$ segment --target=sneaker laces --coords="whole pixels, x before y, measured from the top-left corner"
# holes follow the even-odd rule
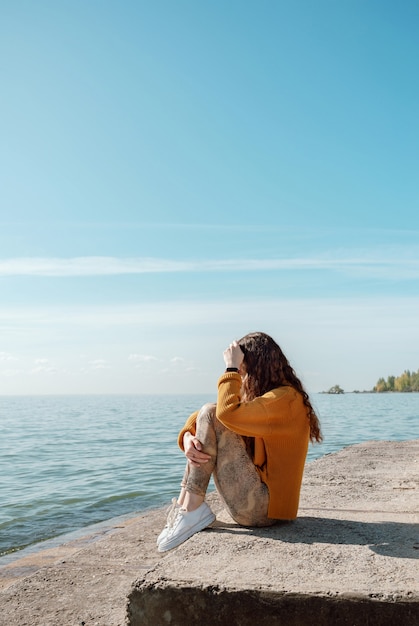
[[[166,527],[171,528],[173,525],[177,516],[179,509],[180,511],[180,506],[177,502],[177,498],[173,498],[172,500],[172,504],[168,507],[167,512],[167,518]]]

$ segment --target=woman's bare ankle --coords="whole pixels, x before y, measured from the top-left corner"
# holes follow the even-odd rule
[[[203,496],[189,492],[186,492],[182,505],[182,508],[189,512],[196,510],[202,504],[204,500],[204,496]]]

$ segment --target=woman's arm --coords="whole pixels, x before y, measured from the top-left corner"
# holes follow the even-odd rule
[[[183,438],[183,445],[186,457],[191,465],[198,467],[202,464],[208,462],[211,458],[211,456],[202,451],[202,445],[198,438],[191,433],[186,431]]]
[[[183,427],[178,436],[178,444],[181,450],[184,451],[184,436],[186,432],[190,432],[191,434],[195,435],[196,431],[196,419],[198,414],[198,410],[189,417]]]
[[[281,432],[292,417],[291,403],[295,398],[295,394],[290,387],[282,387],[274,390],[250,402],[241,402],[241,388],[242,382],[240,374],[229,372],[222,375],[218,382],[218,392],[216,413],[218,418],[227,428],[244,436],[259,437],[264,437]]]
[[[196,418],[198,414],[198,410],[189,417],[180,433],[178,437],[178,445],[184,453],[190,464],[198,467],[202,464],[207,462],[212,457],[202,451],[202,444],[196,436]]]

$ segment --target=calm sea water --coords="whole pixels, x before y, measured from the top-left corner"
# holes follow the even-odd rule
[[[206,396],[69,396],[0,397],[0,556],[110,518],[166,504],[177,493],[185,462],[176,442],[177,434],[187,417],[210,398]],[[321,419],[325,440],[321,445],[310,446],[308,461],[355,443],[371,440],[401,440],[419,438],[419,394],[347,394],[335,396],[314,393],[311,397]]]

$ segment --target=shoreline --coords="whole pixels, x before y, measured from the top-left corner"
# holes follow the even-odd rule
[[[81,527],[78,529],[43,540],[38,541],[23,548],[13,549],[0,557],[0,568],[3,566],[41,551],[53,549],[80,539],[88,535],[102,534],[114,526],[153,510],[157,510],[162,507],[151,507],[142,511],[136,511],[107,519]]]

